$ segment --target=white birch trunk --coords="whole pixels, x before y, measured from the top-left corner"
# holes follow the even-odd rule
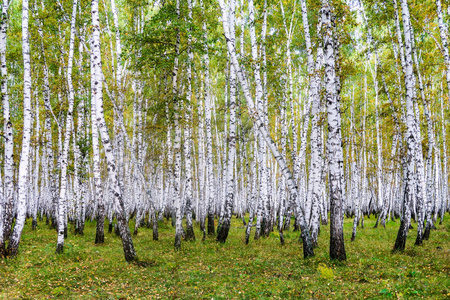
[[[442,158],[443,162],[442,187],[442,204],[440,210],[440,224],[442,224],[445,212],[447,210],[448,194],[448,164],[447,151],[446,128],[446,120],[444,117],[444,112],[443,95],[442,83],[441,86],[440,91],[441,113],[441,119],[442,141]]]
[[[26,215],[27,185],[27,178],[28,172],[32,124],[31,115],[31,67],[30,60],[29,27],[29,0],[22,0],[22,47],[24,72],[23,103],[24,114],[23,115],[23,126],[22,149],[19,166],[18,183],[18,191],[17,216],[15,226],[9,243],[7,252],[12,258],[18,255],[18,249],[21,237],[22,231],[24,227]]]
[[[250,35],[251,41],[251,51],[253,62],[254,78],[256,86],[256,93],[255,95],[258,113],[262,120],[264,127],[265,125],[265,116],[263,87],[261,79],[260,69],[258,53],[255,28],[254,26],[255,16],[255,10],[253,4],[253,0],[249,0],[248,4],[249,8]],[[265,205],[268,201],[267,178],[268,180],[266,161],[266,145],[263,136],[259,132],[258,139],[259,144],[258,161],[258,165],[260,173],[259,180],[260,178],[260,196],[258,200],[257,216],[255,232],[255,240],[259,239],[261,233],[261,229]],[[230,26],[231,25],[227,24],[226,34],[229,34],[232,41],[236,41],[233,35],[231,37]],[[222,13],[225,14],[224,10]]]
[[[413,191],[415,184],[415,161],[414,157],[416,152],[418,140],[416,135],[417,133],[414,111],[415,92],[414,94],[415,80],[413,69],[412,51],[411,30],[409,9],[407,0],[401,0],[404,33],[405,39],[405,75],[406,97],[406,119],[407,131],[406,135],[407,139],[407,163],[404,198],[403,200],[403,210],[401,222],[394,247],[393,251],[403,251],[405,248],[407,236],[409,229],[411,215],[410,206],[414,195]]]
[[[343,178],[342,173],[343,155],[341,129],[341,122],[338,85],[336,71],[336,57],[337,57],[335,40],[333,28],[334,24],[330,4],[324,0],[321,14],[323,24],[325,28],[324,37],[325,84],[327,108],[328,130],[328,138],[327,145],[329,165],[330,225],[330,259],[346,260],[346,256],[343,233],[343,212],[342,208],[343,202]]]
[[[175,131],[174,148],[174,154],[175,158],[173,175],[174,177],[173,181],[174,185],[174,207],[176,219],[175,225],[176,229],[175,238],[175,250],[179,250],[181,247],[181,240],[183,233],[182,223],[181,202],[181,126],[179,122],[180,113],[179,108],[179,93],[177,85],[178,83],[178,67],[180,40],[180,35],[179,28],[176,28],[177,32],[175,48],[175,53],[174,64],[172,74],[172,85],[174,117],[174,127]],[[180,1],[176,0],[176,9],[177,19],[180,19]]]
[[[0,205],[0,256],[5,255],[5,242],[9,237],[11,232],[13,212],[14,188],[14,166],[13,153],[14,149],[13,138],[13,130],[10,115],[10,110],[8,86],[7,77],[8,79],[8,74],[6,58],[7,37],[9,0],[3,0],[0,28],[0,48],[1,80],[1,91],[3,108],[4,128],[4,185],[3,196]]]
[[[211,109],[210,83],[209,64],[209,58],[207,40],[206,20],[203,23],[203,33],[204,53],[202,58],[204,66],[205,85],[204,88],[205,110],[204,119],[205,119],[206,141],[206,165],[208,190],[207,218],[208,222],[207,227],[207,231],[208,235],[214,235],[215,233],[214,219],[215,209],[215,196],[214,175],[212,151],[212,142]],[[205,15],[203,1],[199,0],[203,11],[203,15]]]
[[[66,126],[64,136],[64,142],[63,151],[61,159],[61,174],[60,189],[58,205],[58,235],[57,240],[56,253],[63,253],[64,243],[65,217],[67,192],[67,177],[68,157],[70,144],[70,140],[72,133],[74,98],[74,91],[72,79],[73,62],[75,31],[77,8],[77,0],[73,0],[72,15],[70,26],[69,53],[68,57],[67,70],[66,74],[67,78],[69,96],[68,103],[69,105],[66,118]]]
[[[309,94],[312,104],[311,114],[312,118],[311,133],[310,139],[311,141],[311,164],[309,169],[310,171],[308,191],[309,198],[307,201],[311,206],[306,205],[306,208],[311,207],[311,212],[309,220],[307,213],[306,216],[310,226],[313,242],[316,246],[319,232],[319,216],[320,194],[320,190],[322,167],[323,161],[321,147],[322,139],[320,135],[321,102],[320,95],[321,84],[320,71],[322,69],[323,61],[323,52],[322,45],[319,45],[317,51],[317,59],[315,73],[311,78],[310,85]]]
[[[233,207],[235,196],[235,189],[234,168],[236,152],[236,98],[237,86],[235,68],[230,63],[230,72],[229,83],[230,87],[229,108],[229,129],[227,141],[228,145],[228,153],[226,169],[226,178],[223,178],[226,182],[224,213],[223,221],[217,231],[217,241],[224,243],[227,239],[230,227]],[[235,0],[229,0],[229,11],[225,13],[229,19],[230,29],[230,36],[235,39]]]
[[[107,162],[108,176],[111,181],[111,190],[113,193],[114,199],[118,207],[117,219],[118,221],[126,261],[130,262],[137,259],[127,221],[124,203],[122,196],[122,191],[119,184],[113,151],[110,138],[107,129],[103,111],[102,84],[101,58],[100,37],[100,30],[98,4],[98,0],[93,0],[91,7],[92,23],[93,27],[92,38],[92,48],[93,70],[94,84],[92,88],[92,100],[95,104],[96,112],[96,116],[100,133],[103,146],[105,150],[105,154]]]
[[[39,204],[41,197],[39,187],[39,183],[40,163],[41,159],[40,150],[40,129],[39,106],[39,97],[35,96],[36,101],[35,114],[36,114],[35,119],[35,134],[36,138],[39,141],[35,147],[35,158],[34,169],[32,169],[33,173],[33,177],[34,185],[33,190],[32,209],[31,213],[32,219],[32,230],[37,230],[37,213]]]
[[[192,30],[192,5],[191,0],[187,0],[188,8],[188,20],[189,24],[188,35],[188,52],[187,71],[188,83],[186,96],[187,100],[185,108],[185,118],[184,139],[185,171],[186,186],[185,187],[185,203],[186,225],[186,240],[195,240],[195,236],[192,221],[192,211],[193,193],[191,161],[191,147],[192,139],[191,141],[192,132],[191,128],[192,118],[192,74],[193,54],[191,46],[192,40],[191,32]]]

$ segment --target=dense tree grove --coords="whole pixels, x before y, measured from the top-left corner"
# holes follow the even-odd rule
[[[415,234],[415,245],[424,244],[449,210],[447,134],[450,92],[450,60],[448,40],[448,2],[439,0],[297,0],[211,0],[124,1],[120,0],[1,0],[0,41],[2,116],[0,207],[0,255],[13,257],[20,253],[20,241],[25,222],[29,220],[34,228],[47,225],[55,229],[56,254],[64,252],[64,240],[68,234],[84,234],[84,222],[89,219],[98,221],[95,243],[103,243],[105,222],[121,238],[126,261],[138,260],[129,224],[134,219],[134,235],[142,225],[153,229],[153,239],[158,241],[158,220],[171,219],[174,230],[174,249],[181,249],[183,240],[214,239],[221,243],[227,242],[232,216],[242,219],[248,244],[253,230],[255,240],[277,231],[281,245],[285,242],[284,231],[299,231],[304,257],[313,256],[319,240],[321,226],[330,226],[330,259],[346,260],[343,226],[343,218],[353,218],[352,241],[358,238],[356,228],[364,226],[364,218],[377,217],[376,226],[398,221],[397,239],[390,241],[393,251],[404,251],[408,233]],[[198,225],[203,233],[202,237],[195,236],[193,227]]]

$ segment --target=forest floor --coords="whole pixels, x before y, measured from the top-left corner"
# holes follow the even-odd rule
[[[328,255],[329,239],[329,226],[322,227],[318,246],[315,250],[315,257],[304,260],[298,232],[285,232],[285,246],[280,245],[277,231],[255,242],[252,238],[248,246],[244,244],[244,228],[241,220],[234,219],[227,242],[219,245],[212,236],[202,243],[198,225],[195,229],[197,240],[193,242],[183,242],[181,251],[173,251],[174,230],[167,220],[159,224],[159,241],[152,241],[152,229],[141,228],[133,240],[140,260],[148,263],[145,267],[125,262],[120,239],[112,233],[106,233],[104,245],[94,245],[95,231],[95,222],[87,222],[84,236],[73,235],[73,225],[69,226],[69,236],[66,240],[63,254],[55,255],[56,232],[40,221],[37,231],[31,231],[31,220],[27,220],[22,239],[19,256],[13,260],[0,259],[0,299],[45,299],[50,298],[73,299],[327,299],[421,299],[450,299],[450,218],[447,214],[443,224],[431,233],[430,240],[424,242],[423,246],[414,246],[416,230],[410,230],[405,252],[401,254],[390,254],[400,222],[388,222],[386,228],[373,228],[375,221],[374,217],[365,220],[365,229],[358,228],[356,240],[350,243],[352,219],[344,219],[347,262],[331,262]]]

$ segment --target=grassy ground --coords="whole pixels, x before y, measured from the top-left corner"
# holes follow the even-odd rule
[[[234,219],[228,240],[225,244],[218,244],[211,238],[201,243],[200,231],[196,228],[197,242],[182,242],[182,251],[173,251],[174,230],[167,221],[160,224],[160,241],[152,241],[152,229],[142,228],[133,240],[140,260],[150,262],[150,266],[144,267],[125,263],[120,241],[114,234],[106,234],[104,245],[94,246],[95,224],[87,222],[85,236],[74,236],[71,232],[66,240],[64,254],[55,255],[56,234],[41,222],[37,231],[31,231],[31,221],[27,222],[22,239],[19,256],[12,260],[0,260],[0,299],[43,299],[50,298],[73,299],[267,299],[382,299],[386,298],[397,299],[450,299],[450,219],[447,215],[446,222],[431,233],[431,238],[420,247],[414,246],[415,230],[410,232],[405,254],[391,254],[399,222],[389,222],[386,228],[373,229],[374,218],[366,219],[366,227],[358,230],[356,242],[350,242],[352,220],[345,219],[345,238],[348,261],[343,263],[330,262],[328,252],[329,228],[322,228],[318,247],[314,258],[304,260],[297,232],[285,232],[286,245],[281,246],[276,232],[258,241],[251,240],[249,245],[244,245],[244,228],[239,220]]]

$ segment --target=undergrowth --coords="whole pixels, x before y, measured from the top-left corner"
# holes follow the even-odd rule
[[[212,236],[202,243],[199,228],[195,228],[197,240],[192,242],[183,242],[181,251],[174,251],[174,230],[168,221],[164,221],[159,228],[159,241],[153,241],[151,228],[141,228],[133,240],[141,263],[131,264],[125,262],[120,239],[113,234],[106,233],[104,245],[94,245],[95,223],[87,222],[84,236],[73,235],[73,227],[69,224],[69,237],[65,240],[64,254],[55,255],[56,232],[40,221],[36,231],[31,231],[31,220],[27,220],[20,246],[20,255],[14,259],[2,259],[0,263],[0,298],[7,299],[238,299],[450,299],[450,293],[450,219],[447,215],[446,222],[431,233],[430,240],[424,242],[423,246],[414,246],[416,230],[410,230],[405,252],[401,254],[391,254],[399,222],[388,222],[386,228],[373,228],[375,218],[365,219],[365,229],[358,228],[356,240],[350,243],[352,220],[347,218],[344,223],[347,262],[333,262],[328,258],[329,228],[322,225],[318,246],[315,250],[315,257],[304,260],[298,232],[285,231],[285,245],[280,245],[278,235],[275,231],[268,237],[255,241],[251,239],[249,245],[244,245],[245,231],[241,221],[234,218],[228,239],[225,244],[218,244]]]

